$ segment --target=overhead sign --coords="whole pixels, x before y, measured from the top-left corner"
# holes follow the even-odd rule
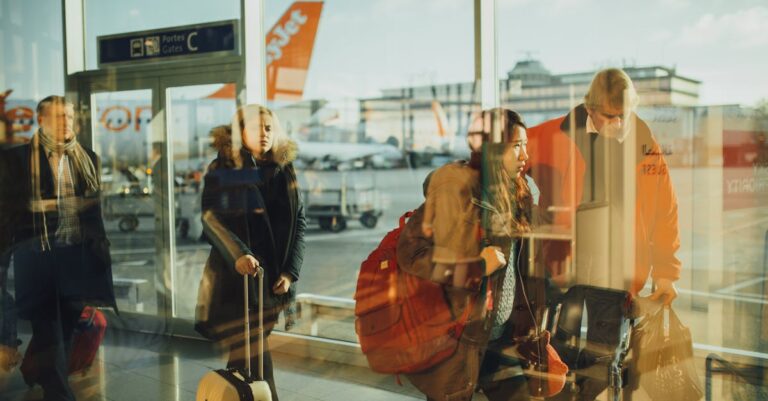
[[[239,55],[239,50],[237,40],[238,33],[237,20],[230,20],[198,25],[194,25],[112,35],[98,37],[98,54],[99,66],[120,63],[130,63],[212,55]]]

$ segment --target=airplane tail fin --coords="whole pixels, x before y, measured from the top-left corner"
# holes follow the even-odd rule
[[[282,15],[266,36],[267,80],[267,100],[298,100],[302,97],[323,5],[322,1],[300,1],[292,4],[290,8]]]
[[[439,101],[433,99],[431,107],[436,119],[436,121],[438,136],[442,138],[446,138],[449,132],[449,126],[448,126],[446,114]]]
[[[267,100],[300,100],[302,97],[323,5],[323,1],[299,1],[292,4],[269,31],[266,36],[267,88]],[[206,98],[221,99],[230,99],[236,97],[234,84],[226,84]]]
[[[432,110],[435,116],[438,136],[442,139],[444,144],[448,147],[447,151],[452,151],[454,141],[456,134],[455,130],[452,129],[448,123],[446,114],[440,102],[436,100],[432,100]]]

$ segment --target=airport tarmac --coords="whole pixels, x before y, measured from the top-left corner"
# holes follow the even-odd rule
[[[768,228],[768,210],[759,209],[720,211],[719,215],[706,213],[705,203],[717,205],[718,192],[693,185],[691,169],[672,169],[672,175],[680,206],[680,228],[682,245],[678,255],[683,263],[683,274],[678,283],[680,297],[675,305],[679,315],[692,329],[695,344],[728,344],[734,349],[768,351],[755,334],[761,332],[768,300],[765,296],[765,233]],[[345,231],[331,234],[312,223],[307,229],[305,258],[301,279],[297,284],[299,293],[329,296],[350,299],[354,293],[359,265],[387,232],[397,225],[398,216],[422,203],[422,181],[431,169],[383,170],[346,172],[310,171],[301,177],[302,188],[310,189],[337,187],[344,179],[348,185],[363,187],[374,185],[379,193],[379,206],[384,214],[374,229],[365,228],[358,221],[351,221]],[[107,223],[108,233],[112,246],[115,277],[147,280],[138,289],[119,301],[123,309],[155,314],[155,290],[163,280],[156,274],[155,237],[152,217],[143,217],[136,232],[120,233],[115,220]],[[200,228],[193,223],[188,239],[177,238],[174,257],[173,281],[176,287],[176,316],[185,319],[193,319],[198,283],[211,245],[197,240]],[[355,337],[351,319],[330,319],[318,335],[353,341]],[[179,195],[181,215],[194,216],[199,193],[188,193]],[[724,325],[739,327],[738,331],[712,330],[711,319],[722,320]],[[697,169],[696,174],[706,174],[706,169]]]
[[[323,230],[314,222],[309,225],[306,232],[306,250],[301,279],[297,284],[300,292],[351,298],[354,292],[357,270],[361,261],[365,259],[387,232],[396,226],[401,214],[418,206],[423,201],[422,182],[431,169],[413,170],[382,170],[347,172],[309,172],[300,176],[301,188],[309,189],[309,203],[329,201],[316,189],[338,188],[343,179],[350,188],[376,188],[378,192],[376,206],[383,213],[374,228],[366,228],[359,221],[351,220],[346,230],[336,233]],[[118,227],[119,219],[114,219],[106,223],[113,259],[115,277],[148,280],[144,287],[139,289],[141,307],[145,311],[154,310],[154,294],[152,282],[156,280],[156,261],[154,216],[139,217],[139,225],[134,232],[121,232]],[[178,289],[177,312],[180,317],[192,317],[197,288],[203,267],[211,246],[207,243],[199,241],[201,227],[199,223],[199,193],[178,194],[180,217],[189,220],[191,229],[188,238],[176,237],[174,280]],[[133,299],[124,301],[129,311],[132,307]],[[140,198],[136,202],[151,203],[151,199]]]

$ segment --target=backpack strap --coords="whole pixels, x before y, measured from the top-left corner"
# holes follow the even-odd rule
[[[404,228],[405,225],[407,220],[408,219],[414,214],[415,210],[411,210],[403,214],[399,219],[399,225],[400,229]]]
[[[453,334],[457,339],[461,337],[466,326],[468,322],[472,312],[476,305],[476,300],[474,295],[470,299],[461,315],[456,321]]]

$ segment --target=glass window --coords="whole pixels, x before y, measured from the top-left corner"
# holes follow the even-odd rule
[[[515,338],[550,330],[551,342],[571,366],[571,378],[561,396],[591,388],[578,364],[598,352],[636,362],[643,349],[632,349],[629,333],[643,337],[634,327],[651,319],[637,317],[659,306],[646,298],[656,290],[678,294],[672,309],[689,329],[694,354],[690,360],[701,377],[711,372],[713,399],[765,399],[765,366],[768,366],[768,7],[756,0],[652,0],[607,5],[589,1],[536,2],[526,0],[325,1],[263,0],[266,103],[298,150],[292,159],[308,224],[299,282],[295,283],[300,314],[284,313],[275,328],[279,333],[270,338],[277,350],[323,349],[322,358],[363,358],[356,346],[354,298],[361,263],[406,212],[419,207],[424,199],[424,180],[434,169],[470,156],[466,135],[481,100],[481,85],[476,81],[477,65],[497,62],[500,106],[518,111],[527,124],[527,158],[521,167],[535,205],[531,208],[532,231],[520,232],[514,283],[529,309],[509,306]],[[72,244],[73,214],[100,205],[102,209],[89,216],[100,221],[76,246],[111,261],[111,282],[121,315],[110,314],[110,337],[100,354],[99,391],[108,394],[119,390],[109,383],[111,357],[175,384],[145,399],[188,397],[203,372],[223,361],[195,355],[198,366],[174,354],[187,346],[166,348],[166,338],[199,336],[191,327],[199,313],[198,297],[206,297],[221,264],[230,262],[212,252],[201,218],[214,207],[239,224],[235,196],[224,191],[204,207],[204,193],[217,185],[232,185],[238,195],[242,177],[208,175],[218,167],[211,161],[233,148],[240,126],[230,124],[245,96],[243,66],[238,57],[199,56],[189,63],[116,63],[99,70],[98,37],[241,18],[242,0],[213,1],[83,0],[85,70],[66,77],[61,1],[0,0],[0,345],[9,338],[8,296],[19,297],[15,287],[30,256],[9,246],[30,225],[34,240],[24,245],[45,247],[49,239],[61,249]],[[41,187],[46,199],[13,198],[18,180],[12,152],[39,132],[37,102],[52,93],[75,100],[73,131],[101,160],[99,198],[66,202],[69,189],[61,162]],[[495,60],[476,60],[476,6],[495,5]],[[621,85],[606,85],[606,95],[582,106],[597,72],[617,68],[610,73],[619,83],[628,78],[636,92],[610,92]],[[219,163],[253,162],[260,184],[271,183],[271,166],[264,160],[234,157]],[[258,214],[288,209],[279,199],[267,196],[263,206],[243,199],[243,209]],[[78,158],[73,193],[90,185],[88,165]],[[638,376],[614,371],[599,384],[598,399],[606,398],[602,388],[628,377],[630,389]],[[137,347],[173,349],[159,358],[136,347],[127,332],[147,332]],[[736,368],[707,371],[705,359],[713,354]],[[302,361],[276,364],[280,375],[293,375]],[[130,49],[147,53],[154,41],[134,40]],[[63,230],[47,233],[53,207]],[[18,394],[28,390],[19,377],[8,383]],[[241,316],[223,316],[236,324],[238,340]],[[286,234],[284,225],[258,227]],[[0,393],[8,384],[0,367]],[[31,329],[19,326],[26,342]]]
[[[173,285],[173,316],[191,320],[195,319],[195,308],[197,301],[197,292],[189,289],[197,289],[203,275],[203,270],[210,252],[210,247],[204,235],[201,220],[201,209],[203,182],[203,177],[211,162],[216,156],[216,151],[212,146],[214,128],[229,124],[229,118],[235,113],[236,103],[234,98],[218,98],[212,95],[228,85],[234,85],[230,84],[212,84],[172,87],[167,89],[166,98],[169,121],[168,129],[171,140],[172,168],[174,203],[174,226],[178,235],[175,239],[173,254],[173,279],[169,280]],[[161,158],[155,164],[162,169],[166,168]],[[155,174],[159,179],[163,174]]]
[[[51,3],[45,13],[39,13],[33,3],[14,1],[0,3],[0,42],[2,46],[0,53],[0,95],[7,90],[14,91],[3,98],[4,112],[9,121],[13,124],[13,129],[7,132],[8,136],[4,141],[21,142],[29,139],[37,127],[34,110],[38,101],[49,94],[60,94],[64,91],[62,26],[61,17],[61,2]]]
[[[351,305],[360,264],[406,211],[416,208],[423,200],[422,181],[433,168],[468,153],[464,136],[471,112],[479,99],[479,88],[472,84],[474,73],[473,30],[473,5],[472,1],[439,2],[347,2],[329,1],[322,4],[321,19],[313,43],[297,42],[301,31],[283,49],[281,58],[275,58],[267,69],[268,87],[274,76],[281,77],[291,64],[289,52],[312,48],[310,65],[295,65],[291,68],[308,68],[306,79],[291,98],[279,91],[269,102],[289,135],[299,146],[298,158],[295,163],[309,222],[304,263],[297,287],[300,298],[308,303],[321,302],[322,297],[335,297]],[[357,342],[351,310],[340,320],[333,311],[301,320],[296,332]],[[292,5],[290,1],[266,2],[266,26],[278,31],[286,21],[278,18]],[[267,49],[269,57],[272,36],[267,34]],[[425,18],[442,23],[432,27]]]
[[[555,10],[551,4],[498,0],[498,21],[515,21],[498,26],[499,69],[514,71],[536,66],[541,75],[535,80],[523,79],[520,98],[527,99],[527,94],[539,94],[541,81],[558,91],[557,103],[519,102],[514,96],[503,101],[528,119],[532,175],[536,179],[546,207],[551,207],[558,192],[589,190],[602,179],[608,186],[603,202],[590,205],[576,200],[574,235],[573,260],[543,246],[541,260],[566,260],[567,270],[551,262],[538,272],[557,283],[560,293],[577,284],[591,284],[620,289],[642,288],[641,297],[651,293],[651,277],[673,277],[679,295],[673,308],[692,332],[696,368],[704,373],[704,359],[711,351],[730,361],[756,366],[765,366],[768,317],[765,313],[768,234],[765,169],[766,141],[765,100],[768,96],[768,79],[763,72],[768,65],[768,45],[758,27],[768,21],[768,8],[752,1],[690,3],[682,2],[621,3],[607,7],[585,2],[560,2]],[[587,109],[580,107],[596,71],[611,67],[622,68],[632,80],[639,96],[638,119],[623,143],[614,140],[599,151],[599,143],[609,132],[600,130],[606,114],[622,114],[605,108],[606,101]],[[584,162],[584,170],[576,172],[574,181],[556,167],[575,166],[557,159],[562,149],[552,137],[561,134],[577,146],[567,158]],[[758,399],[754,388],[745,390],[737,375],[726,374],[715,398],[742,391]],[[654,205],[650,200],[662,193],[667,177],[676,196]],[[672,216],[649,218],[646,214],[665,206]],[[545,120],[568,117],[551,126],[535,126]],[[611,286],[603,277],[620,276]],[[593,330],[593,324],[586,321],[582,330]],[[616,232],[617,223],[631,228]],[[612,257],[623,253],[622,264]],[[536,34],[546,25],[547,35]]]
[[[152,189],[159,187],[159,183],[153,183],[152,169],[158,169],[154,159],[157,153],[150,124],[152,116],[152,89],[144,89],[99,93],[93,94],[92,103],[96,118],[92,120],[93,149],[101,158],[102,172],[102,201],[105,229],[109,235],[115,293],[119,308],[124,311],[154,314],[161,313],[156,292],[151,290],[155,280],[155,267],[161,265],[156,259],[156,244],[166,245],[165,241],[156,241],[156,234],[162,232],[159,226],[164,214],[161,191]]]

